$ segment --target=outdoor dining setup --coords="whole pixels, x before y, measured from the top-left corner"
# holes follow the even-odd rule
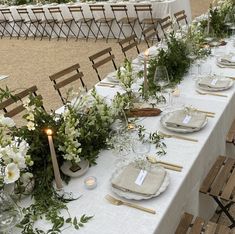
[[[234,151],[229,153],[226,147],[235,148],[235,3],[231,0],[224,0],[210,6],[208,12],[192,20],[190,6],[185,2],[184,9],[177,1],[126,2],[123,9],[123,3],[105,2],[102,7],[97,3],[70,3],[53,6],[45,5],[24,6],[24,10],[16,6],[0,8],[0,14],[11,13],[12,20],[0,21],[1,37],[28,37],[53,39],[63,37],[69,40],[73,38],[77,40],[104,37],[107,42],[106,48],[87,55],[87,59],[97,78],[93,89],[88,89],[87,79],[79,62],[48,75],[48,79],[61,104],[59,109],[48,111],[44,106],[50,99],[45,99],[36,85],[24,89],[12,90],[1,85],[0,92],[0,233],[45,233],[134,234],[184,234],[188,233],[227,234],[235,233],[234,193],[235,183],[235,162]],[[118,65],[113,51],[108,42],[110,38],[116,38],[125,59],[122,64]],[[51,23],[48,13],[60,15],[64,24]],[[80,13],[83,18],[82,25],[76,17],[66,21],[74,13]],[[107,66],[112,72],[102,74],[102,66]],[[22,14],[21,25],[16,22],[17,14]],[[147,48],[142,52],[139,47],[140,40]],[[129,56],[130,49],[137,53],[134,59]],[[150,11],[150,18],[143,9],[145,4]],[[98,15],[94,16],[92,11],[99,8]],[[119,19],[126,16],[127,24]],[[115,27],[112,23],[114,13]],[[99,17],[106,20],[98,22]],[[220,217],[226,220],[223,224]],[[40,19],[35,17],[41,13]]]

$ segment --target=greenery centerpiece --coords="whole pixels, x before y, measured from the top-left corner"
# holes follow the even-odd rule
[[[2,174],[0,179],[2,187],[14,182],[16,183],[16,193],[21,194],[25,192],[25,188],[28,183],[33,180],[34,186],[31,194],[34,199],[34,203],[27,208],[23,208],[24,218],[18,227],[22,227],[22,233],[46,233],[43,231],[33,226],[37,219],[45,218],[52,222],[52,227],[47,233],[58,233],[65,223],[72,225],[78,229],[93,216],[83,215],[79,220],[75,217],[66,219],[60,214],[61,208],[68,211],[66,203],[75,198],[68,198],[57,192],[53,185],[54,178],[50,152],[47,137],[45,130],[49,128],[54,132],[53,138],[59,166],[65,161],[79,162],[83,158],[89,161],[90,165],[95,164],[99,151],[106,146],[106,140],[114,115],[111,109],[97,93],[93,90],[90,95],[84,94],[79,94],[73,103],[69,102],[65,105],[65,111],[59,115],[53,112],[48,114],[42,106],[41,100],[32,96],[27,99],[22,100],[27,113],[23,117],[26,121],[26,125],[20,127],[16,127],[12,119],[1,116],[0,121],[0,162]],[[9,96],[8,90],[1,92],[0,97],[3,99]],[[69,178],[62,174],[62,177],[67,183]],[[15,101],[19,101],[16,96]]]

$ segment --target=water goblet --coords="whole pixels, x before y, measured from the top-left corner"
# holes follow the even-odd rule
[[[169,77],[167,70],[165,66],[157,66],[155,72],[154,77],[154,81],[157,86],[160,86],[160,93],[159,104],[164,106],[165,104],[165,98],[163,96],[162,91],[163,87],[167,86],[170,82]]]

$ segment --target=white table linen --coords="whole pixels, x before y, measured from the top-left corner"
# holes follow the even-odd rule
[[[65,230],[63,233],[70,234],[76,233],[95,234],[118,234],[122,233],[129,234],[173,234],[183,212],[186,211],[208,218],[213,214],[215,203],[207,196],[199,194],[200,185],[214,162],[219,155],[225,155],[225,143],[226,135],[235,116],[235,86],[224,92],[221,92],[229,97],[223,97],[204,95],[200,95],[195,92],[195,84],[191,77],[186,76],[180,85],[181,95],[173,101],[179,105],[191,105],[199,109],[216,113],[214,118],[208,118],[208,123],[201,131],[193,133],[187,134],[187,136],[198,140],[198,142],[192,142],[171,138],[165,139],[167,155],[162,158],[162,160],[184,166],[182,172],[168,171],[170,178],[170,184],[166,191],[156,198],[135,202],[139,204],[156,210],[156,215],[149,214],[129,207],[112,205],[104,199],[106,194],[116,195],[111,192],[110,178],[115,169],[115,163],[116,159],[111,151],[105,150],[101,151],[97,161],[97,165],[90,168],[86,175],[80,178],[73,178],[65,190],[70,191],[78,195],[84,194],[79,200],[68,203],[69,212],[73,216],[79,216],[83,214],[94,215],[93,219],[85,225],[85,227],[78,231],[71,228]],[[160,121],[161,116],[144,118],[139,123],[144,125],[147,130],[151,131],[160,130],[167,133],[171,133],[160,125]],[[215,73],[221,73],[226,76],[235,76],[235,69],[220,68],[216,67],[214,58],[208,58],[205,63],[212,66]],[[95,176],[98,181],[97,189],[91,190],[85,189],[83,182],[87,176]],[[97,92],[104,96],[112,97],[117,90],[122,90],[119,88],[111,88],[96,86]],[[49,230],[49,225],[43,223],[42,229]],[[235,50],[229,43],[226,47]],[[22,202],[28,204],[29,198]],[[155,152],[152,146],[150,154]]]

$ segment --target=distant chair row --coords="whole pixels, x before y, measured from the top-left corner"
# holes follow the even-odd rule
[[[0,19],[0,28],[1,38],[7,34],[11,37],[15,35],[19,38],[22,34],[27,39],[31,34],[34,38],[39,37],[41,38],[48,37],[50,41],[53,36],[57,36],[57,39],[63,37],[67,40],[71,35],[77,39],[81,37],[88,39],[92,33],[92,36],[97,40],[101,36],[108,41],[110,34],[115,38],[125,38],[129,36],[124,34],[124,27],[129,27],[130,35],[135,34],[136,36],[135,27],[136,23],[138,23],[142,32],[151,25],[157,29],[159,23],[164,35],[166,28],[173,27],[172,21],[170,16],[166,17],[162,19],[153,17],[151,4],[142,4],[134,5],[136,17],[129,17],[127,6],[123,4],[121,5],[116,4],[111,6],[113,17],[107,17],[104,6],[100,4],[89,5],[92,17],[85,17],[82,6],[68,6],[70,16],[65,18],[60,7],[51,7],[47,8],[49,15],[48,15],[43,7],[35,7],[31,9],[31,14],[27,8],[16,8],[19,16],[14,18],[13,14],[9,8],[1,8],[0,11],[1,14]],[[180,28],[180,22],[184,21],[187,25],[187,17],[184,10],[174,13],[175,20]],[[119,29],[118,36],[114,34],[112,27],[115,21]],[[147,16],[141,20],[140,16],[140,12],[144,12]],[[118,19],[117,15],[121,12],[123,13],[124,17]],[[99,18],[94,17],[96,13],[100,14]],[[105,36],[104,26],[107,33]],[[141,33],[141,35],[139,39],[143,38]],[[95,24],[95,28],[91,26]]]

